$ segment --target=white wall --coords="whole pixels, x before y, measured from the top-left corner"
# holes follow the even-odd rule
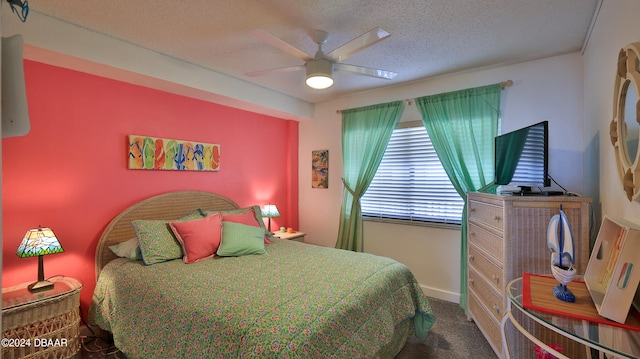
[[[241,79],[231,77],[139,46],[86,29],[34,11],[30,12],[27,21],[23,23],[12,13],[5,0],[1,5],[8,16],[3,16],[2,31],[4,37],[22,33],[25,43],[24,58],[52,65],[71,69],[126,82],[241,109],[287,119],[302,120],[312,118],[313,104],[250,83]]]
[[[583,158],[585,149],[583,115],[583,58],[578,52],[520,64],[500,67],[417,82],[407,85],[388,88],[317,105],[314,120],[300,122],[300,227],[308,234],[306,241],[325,246],[334,246],[337,238],[342,187],[340,179],[342,173],[341,150],[341,117],[335,110],[358,107],[379,103],[418,97],[511,80],[515,83],[503,92],[501,101],[503,129],[509,131],[544,120],[550,120],[550,174],[563,186],[569,190],[587,195],[584,178]],[[460,234],[458,230],[365,222],[365,237],[364,250],[370,253],[388,256],[408,265],[428,295],[452,301],[459,301]],[[329,149],[329,189],[311,189],[310,152],[318,149]],[[419,119],[414,104],[404,112]]]
[[[585,122],[587,126],[585,134],[585,142],[588,146],[587,154],[584,159],[588,186],[599,193],[596,203],[602,214],[640,224],[640,203],[626,200],[616,168],[614,150],[609,138],[609,125],[612,119],[613,109],[614,78],[617,66],[617,60],[620,49],[630,43],[640,41],[640,0],[604,0],[592,34],[585,52],[584,81],[585,81],[584,94]]]

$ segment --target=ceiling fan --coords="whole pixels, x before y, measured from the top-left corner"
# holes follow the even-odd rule
[[[306,84],[310,87],[316,89],[324,89],[333,85],[333,71],[344,71],[377,78],[392,79],[397,76],[396,72],[389,71],[342,63],[347,58],[389,37],[390,33],[378,27],[367,32],[325,55],[321,48],[328,36],[328,32],[321,30],[316,30],[311,38],[318,44],[318,50],[313,57],[273,35],[261,29],[253,30],[254,34],[267,43],[304,61],[304,65],[293,66],[245,73],[245,75],[252,77],[275,72],[284,72],[306,68]]]

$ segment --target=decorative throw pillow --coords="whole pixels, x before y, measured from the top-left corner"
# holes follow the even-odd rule
[[[238,213],[222,213],[223,221],[238,223],[252,226],[256,227],[260,227],[260,226],[256,217],[255,210],[254,208],[251,208],[246,211]]]
[[[137,238],[130,238],[132,239],[113,245],[109,246],[109,248],[113,253],[119,257],[126,258],[133,260],[142,260],[142,254],[138,242]]]
[[[178,219],[178,221],[183,221],[199,219],[206,217],[200,210],[201,209],[196,209],[190,213]]]
[[[221,227],[222,217],[220,213],[214,213],[204,218],[185,222],[169,222],[169,225],[181,245],[184,254],[183,261],[186,263],[193,263],[203,259],[213,257],[218,249],[221,239]]]
[[[259,206],[249,206],[251,207],[239,208],[241,209],[225,210],[218,211],[212,210],[204,210],[200,209],[202,215],[205,216],[212,213],[219,212],[224,216],[227,215],[238,215],[247,214],[247,211],[252,214],[255,220],[255,224],[265,229],[266,231],[266,227],[264,223],[261,211]],[[252,218],[250,215],[247,215],[248,222]],[[252,221],[251,223],[245,223],[243,224],[248,224],[255,225]],[[225,220],[223,217],[223,221]]]
[[[222,240],[219,248],[217,252],[218,256],[240,256],[244,255],[257,254],[261,255],[266,253],[264,245],[264,230],[259,227],[237,223],[222,221]]]
[[[135,231],[142,255],[143,260],[146,265],[150,265],[183,257],[182,248],[170,228],[167,220],[135,220],[131,222]],[[204,216],[197,210],[189,214],[173,221],[174,222],[198,219]]]
[[[266,237],[266,228],[262,219],[262,215],[259,206],[251,206],[253,207],[242,208],[244,209],[225,211],[221,211],[222,215],[223,221],[238,223],[253,226],[257,226],[263,229],[264,237],[263,235],[263,240],[265,244],[271,244],[270,240]]]

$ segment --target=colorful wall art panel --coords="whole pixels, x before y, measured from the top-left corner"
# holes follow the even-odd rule
[[[129,146],[128,165],[130,169],[164,170],[217,171],[220,169],[220,145],[170,139],[156,138],[146,136],[134,135],[129,135]]]
[[[312,153],[312,188],[328,188],[328,150],[313,150]]]

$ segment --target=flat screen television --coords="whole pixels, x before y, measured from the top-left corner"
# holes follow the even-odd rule
[[[504,134],[495,137],[495,175],[494,182],[499,185],[520,188],[514,192],[534,193],[531,188],[550,187],[550,178],[548,174],[548,120],[539,123]]]

